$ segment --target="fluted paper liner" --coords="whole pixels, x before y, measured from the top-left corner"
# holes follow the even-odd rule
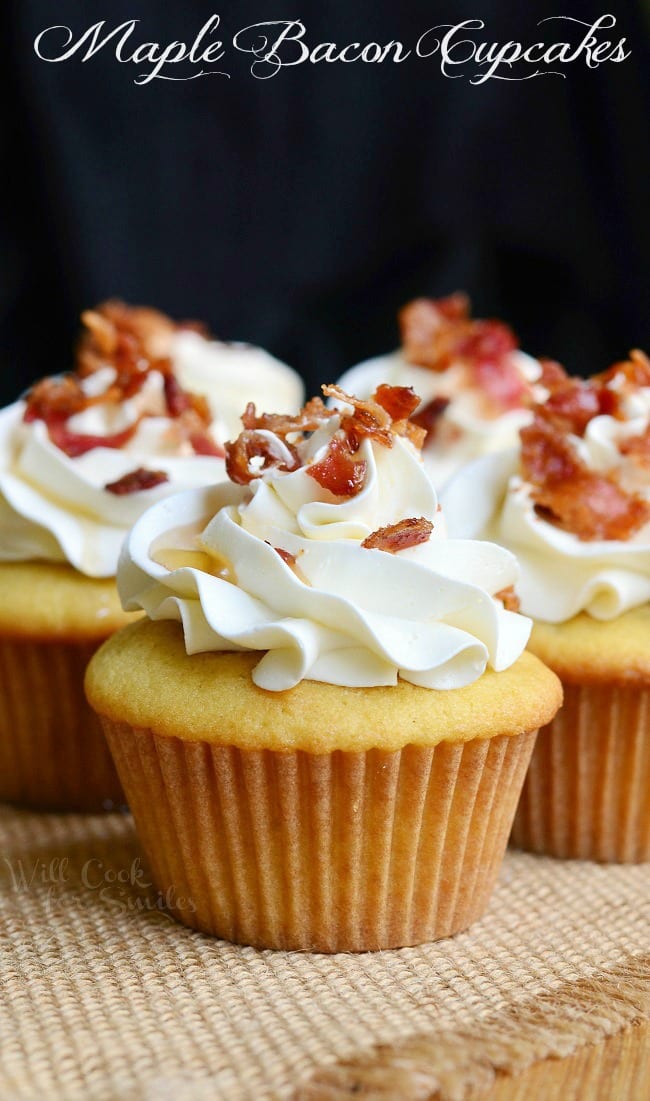
[[[324,754],[247,750],[185,741],[102,719],[156,885],[176,918],[189,926],[238,943],[281,949],[309,949],[326,952],[380,949],[423,943],[464,930],[485,911],[500,867],[535,733],[419,748],[410,745],[399,751],[335,752]]]
[[[44,810],[97,811],[124,803],[124,795],[98,719],[86,701],[83,689],[85,667],[100,643],[35,642],[15,639],[0,639],[0,800]]]
[[[540,731],[514,824],[512,840],[517,847],[562,858],[574,858],[607,862],[640,862],[650,860],[650,690],[631,686],[565,685],[564,705],[554,720]]]

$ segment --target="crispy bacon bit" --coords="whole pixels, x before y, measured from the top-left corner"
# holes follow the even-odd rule
[[[120,432],[105,436],[76,433],[68,430],[64,420],[56,418],[49,421],[47,425],[51,441],[70,458],[76,458],[98,447],[117,449],[121,448],[133,438],[138,426],[138,420]]]
[[[335,496],[344,497],[352,497],[357,495],[363,487],[367,468],[367,461],[355,459],[356,448],[352,450],[349,438],[345,436],[334,436],[323,459],[306,467],[306,473]]]
[[[428,541],[433,530],[433,523],[425,517],[403,519],[392,525],[385,526],[372,533],[363,540],[361,546],[367,549],[376,549],[394,554],[400,551]]]
[[[320,397],[313,397],[303,408],[300,413],[295,416],[289,416],[281,414],[265,414],[257,415],[254,403],[249,402],[244,413],[241,418],[244,429],[261,429],[270,431],[279,436],[284,437],[295,432],[309,432],[317,430],[326,421],[338,412],[333,409],[328,409]]]
[[[619,450],[622,455],[628,456],[641,467],[650,464],[650,426],[642,434],[622,440],[619,444]]]
[[[292,445],[276,440],[260,431],[252,429],[245,430],[233,441],[227,442],[225,446],[226,470],[229,478],[235,483],[241,485],[248,484],[261,474],[272,469],[290,472],[299,468],[301,464],[297,451]],[[251,469],[251,460],[259,457],[263,460],[258,469]]]
[[[411,423],[423,429],[425,433],[425,440],[433,437],[438,419],[440,418],[450,404],[450,398],[439,396],[434,398],[420,408],[411,418]]]
[[[287,551],[282,548],[276,547],[272,547],[280,557],[287,565],[293,569],[296,565],[297,560],[295,555]]]
[[[424,298],[416,299],[402,308],[398,316],[404,353],[410,362],[439,371],[449,366],[451,337],[459,323],[466,325],[469,321],[470,302],[467,296],[459,292],[444,298],[436,300]]]
[[[152,361],[169,358],[170,341],[176,327],[170,319],[158,311],[142,307],[130,307],[118,300],[109,300],[90,310],[83,311],[81,319],[85,329],[79,343],[77,357],[77,372],[83,377],[108,364],[114,366],[122,379],[121,386],[125,385],[130,376],[136,375]]]
[[[150,371],[155,370],[162,375],[167,413],[180,422],[181,432],[199,454],[222,456],[223,452],[205,432],[211,421],[209,405],[203,396],[184,391],[175,376],[168,355],[171,337],[177,328],[164,314],[145,308],[131,308],[118,301],[110,301],[81,314],[85,330],[80,339],[75,372],[59,377],[44,379],[33,387],[26,399],[25,421],[44,420],[53,443],[71,457],[77,457],[96,447],[120,448],[134,436],[141,418],[152,414],[147,408],[127,430],[107,436],[84,434],[71,431],[66,424],[68,418],[92,406],[121,402],[134,396],[142,387]],[[102,393],[91,396],[85,393],[82,380],[106,365],[114,368],[115,378]]]
[[[552,423],[536,415],[534,423],[521,430],[521,464],[523,477],[533,485],[533,499],[540,514],[551,523],[575,534],[584,541],[604,540],[626,540],[650,520],[650,503],[622,489],[615,477],[590,471],[579,457],[570,441],[563,437]]]
[[[650,387],[650,359],[642,350],[635,349],[630,352],[629,359],[615,364],[600,375],[595,376],[594,381],[606,384],[620,377],[633,387]]]
[[[409,418],[417,408],[420,400],[411,387],[393,386],[386,384],[381,384],[377,389],[374,395],[374,401],[387,411],[393,422]]]
[[[537,382],[549,390],[553,390],[559,385],[567,381],[569,377],[563,366],[559,362],[546,358],[542,358],[539,360],[541,367],[541,375]]]
[[[352,409],[328,409],[318,397],[309,401],[298,415],[293,417],[271,414],[257,414],[253,403],[249,403],[242,417],[244,429],[236,441],[226,444],[226,469],[230,479],[239,484],[246,484],[271,469],[290,472],[299,468],[301,461],[295,445],[287,442],[288,437],[297,436],[296,444],[307,434],[317,430],[332,417],[340,417],[340,426],[332,437],[323,458],[306,466],[306,473],[336,497],[351,497],[359,493],[364,483],[367,466],[366,461],[356,456],[362,441],[367,438],[388,447],[392,446],[395,435],[408,437],[417,446],[422,446],[424,431],[409,421],[408,416],[420,401],[410,388],[381,385],[372,400],[362,400],[348,394],[335,385],[326,385],[321,388],[325,396],[335,398],[339,404]],[[251,459],[261,456],[265,461],[251,467]],[[291,455],[291,463],[287,462],[286,450]]]
[[[78,380],[70,375],[45,378],[35,384],[27,394],[24,420],[29,423],[37,419],[47,420],[49,418],[65,419],[81,411],[86,406],[86,398]]]
[[[514,363],[508,357],[510,352],[504,351],[499,358],[476,359],[472,366],[476,383],[482,392],[497,409],[505,411],[522,407],[525,403],[529,388],[527,383]]]
[[[602,411],[598,392],[595,387],[579,379],[567,379],[556,386],[551,392],[546,402],[536,408],[539,415],[563,432],[571,432],[579,436],[583,436],[588,423]]]
[[[517,594],[516,594],[514,586],[512,585],[494,594],[495,599],[501,601],[506,611],[518,612],[520,609],[520,600]]]
[[[590,421],[598,415],[620,416],[622,405],[622,397],[620,393],[604,384],[598,377],[587,380],[567,378],[558,381],[551,389],[547,401],[534,407],[536,414],[550,423],[561,432],[571,432],[578,436],[583,436]]]
[[[191,407],[190,396],[187,392],[183,390],[175,376],[169,372],[164,378],[164,391],[167,410],[171,417],[178,417]]]
[[[150,470],[140,467],[111,483],[106,484],[104,488],[109,492],[115,495],[120,496],[131,494],[137,492],[148,490],[169,481],[167,472]]]
[[[446,370],[453,362],[466,366],[474,383],[498,411],[517,408],[526,403],[530,388],[512,359],[512,354],[519,346],[511,329],[500,321],[471,319],[469,299],[465,295],[455,294],[444,300],[418,299],[404,307],[399,315],[404,355],[409,362],[440,372]]]
[[[353,413],[342,415],[341,427],[349,440],[353,451],[357,450],[363,438],[370,438],[385,446],[391,447],[393,443],[393,433],[391,429],[392,419],[387,410],[373,399],[363,400],[348,394],[336,385],[323,385],[322,390],[325,396],[334,397],[339,401],[353,407]]]

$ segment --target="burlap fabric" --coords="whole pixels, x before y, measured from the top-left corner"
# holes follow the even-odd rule
[[[509,852],[488,915],[464,935],[419,948],[351,957],[267,952],[228,945],[175,925],[161,909],[139,855],[129,816],[41,816],[0,808],[0,1099],[113,1101],[303,1098],[461,1099],[489,1087],[496,1069],[515,1074],[537,1060],[570,1053],[650,1015],[650,866],[599,866]]]

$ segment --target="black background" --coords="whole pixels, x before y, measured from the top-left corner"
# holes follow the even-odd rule
[[[650,89],[648,83],[648,27],[641,4],[457,2],[345,3],[340,0],[206,0],[110,0],[4,0],[1,19],[3,102],[9,105],[2,131],[3,180],[0,318],[3,405],[34,378],[68,368],[80,310],[110,295],[157,306],[175,316],[205,319],[218,336],[260,343],[301,371],[312,391],[363,357],[389,350],[397,344],[396,309],[412,296],[468,289],[478,316],[501,316],[513,325],[528,352],[553,356],[583,375],[600,370],[635,346],[650,347],[647,264],[650,243],[648,210]],[[239,28],[268,19],[302,19],[309,43],[400,39],[408,45],[434,23],[482,17],[487,41],[539,41],[538,19],[561,14],[591,22],[606,11],[616,14],[619,24],[607,37],[627,36],[632,58],[591,71],[577,60],[560,76],[471,86],[468,79],[445,79],[437,59],[378,65],[299,65],[263,82],[250,76],[250,57],[234,52],[229,41]],[[231,79],[208,77],[179,83],[159,80],[139,88],[132,80],[144,67],[117,63],[111,46],[83,65],[78,55],[63,65],[40,62],[32,49],[36,34],[56,22],[82,33],[92,22],[141,19],[132,42],[193,40],[206,18],[218,11]],[[543,33],[547,41],[563,41],[568,32],[557,22]]]

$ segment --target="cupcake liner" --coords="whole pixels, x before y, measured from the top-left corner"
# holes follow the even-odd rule
[[[408,746],[399,751],[335,752],[324,754],[240,749],[186,741],[103,719],[105,732],[123,782],[152,875],[167,907],[184,924],[231,941],[260,947],[334,952],[393,948],[433,940],[468,928],[485,910],[500,867],[525,771],[533,748],[535,732],[424,748]]]
[[[650,860],[650,690],[632,686],[567,684],[563,707],[553,721],[540,732],[513,826],[512,841],[517,847],[558,857],[584,859],[605,862],[634,863]]]
[[[87,704],[83,690],[85,667],[100,643],[36,642],[5,638],[0,640],[0,800],[43,810],[97,811],[123,804],[124,795],[97,717]]]

